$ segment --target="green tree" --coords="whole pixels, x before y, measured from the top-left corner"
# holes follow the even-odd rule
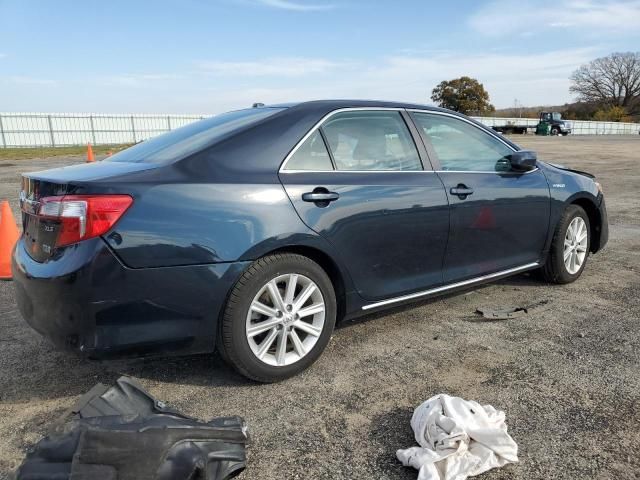
[[[592,119],[599,121],[624,122],[632,121],[631,119],[626,113],[625,108],[618,106],[613,106],[607,109],[601,109],[595,112]]]
[[[467,114],[483,114],[495,111],[495,107],[489,103],[489,94],[478,80],[465,76],[459,78],[447,81],[443,81],[434,88],[432,92],[431,98],[438,106],[462,113]]]

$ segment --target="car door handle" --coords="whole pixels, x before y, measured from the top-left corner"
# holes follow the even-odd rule
[[[335,192],[328,192],[330,191],[322,192],[315,191],[313,192],[307,192],[302,195],[302,200],[308,202],[331,202],[336,200],[339,198],[339,194]]]
[[[450,189],[450,193],[457,196],[462,199],[466,198],[469,195],[473,194],[474,190],[472,188],[468,188],[466,185],[462,184],[458,184],[457,186]]]

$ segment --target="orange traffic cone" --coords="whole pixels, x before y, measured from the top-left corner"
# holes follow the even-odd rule
[[[88,143],[87,146],[87,158],[86,162],[88,163],[95,162],[95,157],[93,152],[92,147],[90,143]]]
[[[11,256],[13,248],[19,237],[19,233],[8,201],[4,200],[2,204],[0,215],[0,279],[7,280],[12,280],[11,261]]]

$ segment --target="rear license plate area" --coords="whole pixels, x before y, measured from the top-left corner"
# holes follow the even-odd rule
[[[27,249],[31,256],[37,260],[42,260],[47,258],[53,253],[60,226],[60,223],[55,220],[39,217],[24,212],[24,238]]]

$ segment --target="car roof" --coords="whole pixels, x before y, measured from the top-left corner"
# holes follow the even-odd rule
[[[278,171],[283,161],[299,141],[327,115],[334,111],[347,108],[381,108],[414,109],[428,111],[441,112],[465,118],[462,114],[437,107],[410,103],[374,100],[353,100],[337,99],[335,100],[319,100],[291,103],[264,105],[259,103],[255,108],[270,108],[281,110],[256,123],[231,133],[187,160],[198,164],[191,167],[185,162],[183,166],[185,170],[202,172],[207,169],[212,169],[212,174],[221,181],[244,183],[248,181],[256,183],[278,182]],[[469,120],[480,128],[488,128],[473,120]]]
[[[344,108],[357,108],[361,107],[414,109],[451,112],[448,110],[437,107],[421,104],[391,101],[379,100],[347,99],[328,99],[326,100],[315,100],[299,102],[290,102],[275,104],[265,104],[264,107],[256,107],[259,108],[279,108],[314,109],[323,108],[329,111]]]

